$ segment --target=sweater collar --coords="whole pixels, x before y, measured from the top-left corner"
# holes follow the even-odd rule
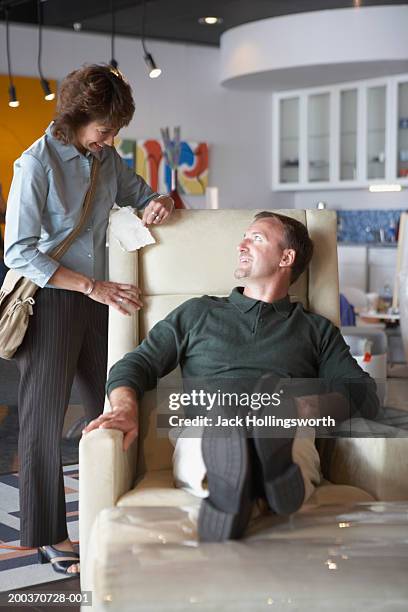
[[[230,294],[229,299],[241,312],[246,313],[253,309],[256,305],[261,304],[267,309],[276,312],[284,318],[288,317],[290,313],[292,305],[290,301],[289,294],[283,298],[270,303],[265,302],[248,297],[243,294],[244,287],[235,287]]]

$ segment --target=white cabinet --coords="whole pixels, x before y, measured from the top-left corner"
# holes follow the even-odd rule
[[[386,141],[386,85],[368,86],[366,90],[366,120],[365,124],[366,130],[366,161],[365,176],[370,180],[381,179],[385,179]]]
[[[408,184],[408,74],[384,79],[375,79],[325,87],[278,93],[273,95],[273,190],[284,190],[358,188],[367,188],[370,184],[387,182]]]
[[[295,184],[300,182],[299,173],[299,98],[284,98],[279,103],[279,118],[280,124],[279,129],[280,139],[279,148],[282,162],[279,166],[279,182],[283,184]]]
[[[395,163],[396,165],[396,174],[399,179],[408,179],[408,78],[402,78],[397,80],[396,88],[397,88],[396,94],[397,110],[396,124],[397,132],[396,152],[397,158]]]
[[[355,181],[357,178],[357,126],[358,104],[358,91],[356,87],[349,89],[340,90],[340,114],[339,137],[339,175],[338,177],[340,181]]]

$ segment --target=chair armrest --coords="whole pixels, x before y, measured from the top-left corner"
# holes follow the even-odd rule
[[[110,429],[98,429],[90,432],[81,438],[79,446],[79,529],[81,560],[85,561],[88,544],[88,540],[94,520],[102,509],[114,506],[122,495],[131,489],[135,480],[137,459],[137,442],[134,442],[126,452],[123,451],[123,433],[118,430]]]
[[[330,463],[329,480],[335,484],[346,484],[361,488],[369,493],[378,500],[387,501],[408,500],[408,431],[403,430],[359,419],[352,419],[352,425],[353,431],[361,431],[361,437],[337,438]],[[384,436],[390,437],[373,437],[377,429]]]

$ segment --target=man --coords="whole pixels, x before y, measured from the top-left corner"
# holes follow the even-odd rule
[[[228,298],[203,297],[187,301],[156,325],[142,344],[117,363],[110,372],[106,388],[113,411],[99,417],[85,429],[85,433],[98,427],[117,428],[124,432],[124,449],[137,437],[138,402],[145,391],[155,387],[158,380],[180,364],[184,380],[206,379],[229,388],[232,380],[240,390],[246,378],[256,381],[254,391],[271,390],[282,392],[282,401],[276,409],[277,416],[321,417],[330,416],[339,422],[359,410],[364,417],[375,418],[378,408],[375,384],[353,359],[338,329],[324,317],[306,311],[300,303],[291,303],[288,296],[289,287],[307,267],[312,257],[313,245],[305,227],[296,220],[270,212],[258,214],[238,247],[239,262],[235,275],[245,286],[234,289]],[[213,427],[205,426],[199,447],[206,472],[209,494],[201,503],[198,526],[200,540],[217,541],[241,537],[250,518],[253,498],[261,493],[274,513],[285,514],[295,512],[310,495],[320,475],[309,477],[314,468],[291,435],[270,436],[263,426],[252,428],[252,440],[247,438],[245,428],[230,426],[225,436],[215,435]],[[303,379],[293,390],[288,384],[285,394],[276,382],[283,379]],[[317,380],[325,380],[327,389],[320,397],[316,392]],[[191,455],[183,457],[186,468],[195,463]],[[177,453],[184,440],[179,438],[176,448]]]

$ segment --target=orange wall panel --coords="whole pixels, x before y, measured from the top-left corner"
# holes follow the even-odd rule
[[[54,116],[57,100],[45,101],[39,78],[15,76],[13,80],[21,106],[12,109],[8,105],[8,93],[9,81],[7,75],[0,75],[0,182],[3,195],[7,200],[13,172],[13,163],[27,147],[42,135]],[[49,81],[52,91],[56,93],[57,81]]]

